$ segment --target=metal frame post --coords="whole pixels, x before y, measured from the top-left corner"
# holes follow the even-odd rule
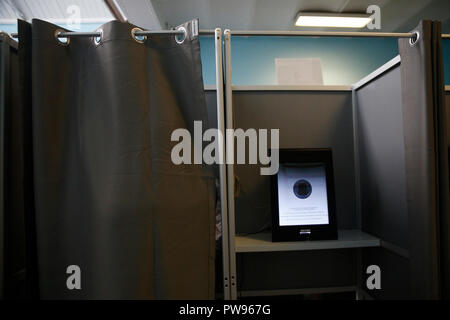
[[[235,238],[235,214],[234,183],[234,164],[227,162],[227,173],[228,193],[228,197],[229,245],[230,273],[230,293],[232,301],[237,299],[237,288],[236,265]],[[225,89],[226,111],[226,129],[234,129],[233,117],[232,94],[232,78],[231,55],[231,31],[227,28],[224,32],[225,54]],[[227,134],[226,137],[227,157],[229,152],[228,147],[234,145],[228,141]]]
[[[223,288],[224,300],[230,300],[230,292],[229,245],[228,218],[227,179],[225,161],[225,149],[224,136],[219,135],[218,145],[220,164],[219,162],[220,185],[221,210],[222,226],[222,248],[223,270]],[[225,131],[224,104],[223,62],[222,33],[221,28],[216,28],[214,33],[215,41],[215,53],[216,75],[216,87],[217,109],[217,120],[218,130],[223,134]]]

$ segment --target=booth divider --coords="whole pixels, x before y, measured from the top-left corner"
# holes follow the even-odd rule
[[[407,212],[405,164],[403,124],[403,115],[401,93],[400,56],[393,59],[353,86],[354,94],[355,148],[358,161],[357,172],[360,193],[359,198],[362,230],[376,236],[381,239],[381,247],[362,251],[360,268],[364,270],[370,265],[378,265],[382,271],[382,298],[395,298],[404,297],[408,291],[408,256],[408,217]],[[373,295],[379,296],[375,290]],[[361,276],[367,277],[364,272]]]

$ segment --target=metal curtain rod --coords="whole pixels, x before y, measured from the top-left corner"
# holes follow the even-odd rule
[[[162,36],[169,35],[182,35],[186,32],[182,30],[157,30],[155,31],[138,31],[134,32],[134,36],[139,36],[158,35]],[[56,35],[58,38],[79,37],[101,37],[103,32],[62,32]],[[205,35],[210,35],[214,34],[214,30],[200,30],[199,33]],[[18,33],[11,33],[11,37],[16,38],[18,37]]]
[[[237,36],[308,36],[341,37],[383,37],[406,38],[415,38],[417,34],[413,32],[409,33],[395,33],[373,32],[338,32],[316,31],[280,31],[276,30],[272,31],[248,30],[247,31],[239,30],[231,31],[231,34]],[[184,30],[159,30],[155,31],[137,31],[133,34],[137,36],[156,35],[164,36],[165,35],[180,35],[184,34]],[[58,38],[77,37],[98,37],[102,36],[102,32],[62,32],[57,35]],[[213,35],[215,30],[200,30],[199,33],[203,35]],[[446,39],[450,39],[450,34],[442,34],[442,38]],[[18,37],[18,33],[11,33],[11,37],[16,38]]]
[[[398,33],[376,32],[340,32],[318,31],[287,31],[269,30],[265,31],[247,30],[235,30],[237,31],[230,30],[231,35],[240,36],[302,36],[312,36],[345,37],[383,37],[406,38],[416,38],[416,32],[404,33]],[[450,34],[442,34],[442,38],[450,38]]]

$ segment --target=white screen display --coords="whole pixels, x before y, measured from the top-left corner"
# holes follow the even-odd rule
[[[297,167],[293,166],[280,165],[278,177],[279,223],[280,226],[306,225],[323,225],[329,223],[327,194],[326,175],[325,166],[319,164],[314,166]]]

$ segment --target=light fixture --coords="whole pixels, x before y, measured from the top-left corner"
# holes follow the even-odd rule
[[[321,13],[303,12],[299,12],[295,19],[295,25],[302,27],[326,27],[349,28],[362,28],[366,26],[371,20],[370,15],[366,14],[346,13]]]

